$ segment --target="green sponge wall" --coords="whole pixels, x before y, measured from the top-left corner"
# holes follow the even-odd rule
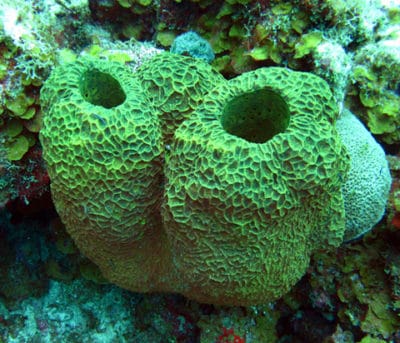
[[[40,136],[51,182],[52,197],[59,215],[82,252],[100,266],[105,276],[111,280],[118,279],[119,283],[129,288],[141,281],[144,291],[157,289],[157,284],[147,281],[155,272],[160,274],[168,261],[168,251],[162,247],[161,219],[158,213],[162,191],[162,143],[160,126],[155,111],[141,91],[140,84],[131,76],[131,72],[121,64],[88,59],[56,68],[42,89],[41,100],[46,112]],[[161,262],[157,264],[147,259],[147,249],[158,252]]]
[[[184,56],[163,54],[142,65],[135,76],[122,65],[101,60],[85,59],[56,68],[42,89],[41,99],[45,113],[41,139],[51,181],[52,196],[62,221],[82,252],[97,264],[106,278],[122,287],[139,292],[163,291],[180,293],[191,299],[209,303],[231,305],[249,305],[266,302],[279,298],[299,280],[307,268],[312,251],[317,248],[340,245],[345,227],[344,206],[340,187],[349,167],[348,157],[334,128],[338,111],[326,82],[311,74],[295,72],[284,68],[263,68],[227,81],[202,62]]]
[[[341,244],[344,228],[344,207],[341,191],[341,177],[348,171],[348,157],[332,126],[338,112],[327,85],[324,81],[311,74],[290,71],[283,68],[263,68],[242,75],[212,90],[190,119],[186,120],[176,131],[166,172],[164,212],[165,227],[172,246],[173,258],[182,277],[195,291],[196,299],[203,302],[223,298],[227,305],[239,298],[246,304],[256,303],[260,299],[276,299],[290,289],[306,271],[312,249]]]
[[[169,144],[176,129],[184,120],[188,118],[196,107],[202,102],[204,94],[221,82],[225,81],[221,75],[212,69],[210,65],[202,60],[170,53],[161,53],[145,63],[140,67],[135,75],[141,84],[143,90],[146,94],[147,98],[153,103],[158,111],[159,116],[165,143]]]

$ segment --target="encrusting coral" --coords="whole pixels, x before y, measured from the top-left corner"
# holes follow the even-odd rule
[[[353,83],[348,93],[347,103],[350,108],[368,127],[371,132],[380,140],[388,144],[400,143],[400,96],[399,92],[400,52],[399,40],[400,34],[400,29],[397,29],[396,35],[394,39],[385,39],[365,46],[356,53],[354,60],[354,65],[351,76]]]
[[[348,156],[334,127],[338,111],[327,84],[317,76],[281,68],[262,68],[228,81],[216,78],[218,87],[201,88],[201,99],[178,128],[168,147],[163,140],[164,115],[157,116],[165,89],[181,83],[182,79],[173,68],[156,83],[158,102],[150,101],[149,91],[140,86],[141,68],[148,68],[148,63],[142,64],[135,76],[121,64],[99,60],[84,59],[55,69],[43,88],[41,94],[45,112],[41,139],[50,177],[54,202],[62,220],[81,251],[98,265],[107,279],[127,289],[144,292],[155,291],[176,292],[199,301],[217,304],[246,305],[268,302],[281,296],[300,279],[308,266],[310,254],[317,248],[340,245],[345,227],[344,204],[340,188],[349,168]],[[198,78],[198,69],[187,68],[187,80]],[[173,55],[182,63],[194,63],[188,57]]]
[[[350,169],[342,188],[345,201],[346,227],[344,239],[349,240],[355,239],[367,232],[381,219],[384,213],[392,181],[387,160],[383,149],[375,140],[371,134],[355,116],[349,110],[344,110],[336,125],[339,134],[350,156]]]

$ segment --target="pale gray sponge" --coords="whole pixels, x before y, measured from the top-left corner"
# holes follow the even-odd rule
[[[350,156],[350,170],[345,181],[342,189],[344,198],[346,221],[346,228],[344,240],[348,241],[359,237],[373,228],[383,216],[391,185],[391,177],[388,164],[383,150],[370,133],[358,119],[349,110],[344,110],[342,115],[335,125]]]
[[[210,63],[214,60],[215,56],[211,46],[208,41],[204,39],[194,31],[190,31],[177,36],[174,40],[171,47],[170,52],[177,54],[189,56],[200,59],[204,60],[208,63]]]

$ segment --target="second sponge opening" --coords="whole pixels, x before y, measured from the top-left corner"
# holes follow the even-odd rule
[[[221,119],[221,123],[225,131],[233,135],[244,139],[247,141],[257,143],[264,143],[272,138],[277,134],[285,131],[289,124],[290,118],[289,108],[284,100],[278,93],[266,88],[244,93],[237,96],[226,104],[223,111]]]

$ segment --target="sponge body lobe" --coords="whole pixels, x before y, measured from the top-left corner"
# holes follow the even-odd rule
[[[341,191],[341,175],[346,175],[348,168],[348,156],[331,123],[336,119],[337,110],[327,86],[309,74],[289,71],[281,68],[267,68],[244,74],[210,91],[192,116],[176,130],[166,171],[166,185],[163,217],[167,234],[172,246],[172,253],[178,270],[186,281],[195,288],[197,300],[204,301],[210,298],[225,298],[228,304],[245,294],[249,304],[256,302],[259,297],[271,299],[278,297],[288,290],[305,273],[312,250],[325,245],[337,246],[341,243],[344,229],[344,206]],[[243,125],[255,125],[251,106],[254,102],[254,92],[264,89],[277,95],[267,97],[264,103],[259,104],[259,111],[273,107],[273,119],[281,118],[287,128],[261,143],[243,138],[242,133],[226,132],[222,119],[231,103],[246,110],[243,114],[238,107],[233,110],[242,116]],[[290,113],[277,113],[276,100],[279,96],[284,103],[281,111]],[[239,97],[243,98],[240,105],[233,101]],[[258,124],[262,125],[268,118],[264,116]],[[314,103],[315,92],[320,99]],[[246,97],[253,102],[246,103]]]

